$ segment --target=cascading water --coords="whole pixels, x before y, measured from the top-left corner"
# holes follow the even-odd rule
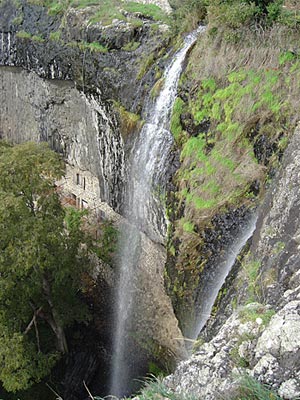
[[[182,68],[187,52],[196,40],[198,33],[205,28],[201,28],[187,36],[181,50],[176,53],[170,65],[164,75],[164,86],[155,103],[154,107],[147,112],[147,120],[133,149],[127,194],[127,204],[126,215],[129,223],[124,226],[120,242],[120,272],[117,297],[116,324],[113,347],[113,363],[110,393],[119,397],[128,394],[129,381],[132,377],[132,367],[135,362],[135,349],[130,347],[130,338],[135,332],[135,323],[138,319],[136,315],[135,298],[139,288],[137,274],[137,269],[142,238],[140,232],[144,232],[153,240],[163,243],[166,232],[167,223],[165,214],[162,210],[161,202],[157,193],[164,189],[164,178],[169,153],[173,144],[173,138],[169,130],[171,112],[176,96],[178,83]]]
[[[191,339],[196,339],[205,325],[209,318],[214,304],[220,290],[224,283],[226,278],[234,264],[238,256],[248,241],[252,236],[256,227],[257,215],[253,215],[241,229],[237,237],[225,253],[225,255],[219,259],[218,265],[206,277],[204,276],[200,292],[198,295],[198,307],[196,311],[194,330],[191,335]]]

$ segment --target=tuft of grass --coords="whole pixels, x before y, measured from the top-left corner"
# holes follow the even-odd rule
[[[21,30],[22,31],[18,31],[16,34],[16,37],[22,39],[31,39],[32,37],[33,36],[29,33],[25,31]]]
[[[143,122],[141,120],[140,116],[136,114],[130,112],[126,110],[123,106],[116,102],[115,101],[114,105],[120,120],[121,132],[124,135],[128,135],[134,132],[138,129],[141,128]]]
[[[137,79],[139,80],[143,78],[143,77],[153,64],[154,64],[155,60],[154,56],[155,55],[151,54],[142,59],[141,62],[139,70],[137,74]]]
[[[260,269],[261,265],[260,261],[254,260],[250,258],[250,255],[247,256],[241,266],[243,273],[248,285],[247,291],[248,293],[248,302],[252,302],[257,300],[260,296],[261,288],[258,284],[258,282],[260,278]]]
[[[197,398],[191,395],[182,393],[178,394],[171,391],[163,382],[164,381],[160,378],[151,377],[146,380],[144,386],[138,394],[137,397],[140,400],[156,400],[160,399],[179,400],[197,400]]]
[[[181,114],[183,114],[184,110],[184,106],[185,104],[183,100],[179,97],[177,97],[174,103],[174,104],[171,117],[170,125],[170,129],[173,136],[176,142],[180,142],[181,137],[182,139],[183,131],[180,119]]]
[[[17,26],[21,25],[23,21],[24,17],[24,16],[25,15],[21,14],[17,16],[13,19],[12,23]]]
[[[242,308],[239,312],[239,316],[240,320],[244,323],[250,321],[254,322],[258,320],[257,319],[261,320],[264,326],[268,325],[272,317],[275,313],[275,311],[261,304],[257,303],[252,303]]]
[[[108,52],[108,48],[97,42],[93,42],[89,43],[84,43],[85,47],[93,52],[107,53]]]
[[[144,17],[155,20],[156,21],[169,22],[169,18],[168,17],[163,11],[160,7],[154,4],[145,4],[134,2],[129,2],[124,4],[124,6],[125,10],[131,13],[137,13]]]
[[[50,33],[49,38],[50,40],[55,41],[60,41],[62,32],[59,29],[58,31],[52,32]]]
[[[97,42],[93,42],[89,43],[84,41],[79,42],[73,41],[67,43],[67,46],[74,47],[79,47],[80,50],[84,51],[89,50],[92,52],[96,52],[103,53],[103,54],[108,52],[108,48],[107,48],[99,43]]]
[[[40,35],[33,35],[31,38],[31,40],[37,42],[41,43],[45,42],[45,38],[44,40]]]
[[[163,87],[165,80],[162,76],[160,79],[158,79],[152,88],[150,94],[152,98],[156,98],[159,94],[161,90]]]
[[[230,396],[230,400],[283,400],[279,395],[268,387],[268,386],[261,383],[254,378],[248,375],[243,375],[245,376],[239,377],[238,388],[234,394]]]
[[[137,42],[133,41],[126,44],[126,45],[122,47],[122,50],[127,51],[134,51],[140,46],[140,42]]]
[[[189,221],[184,221],[183,219],[182,224],[182,225],[184,232],[191,233],[195,232],[194,231],[194,225],[193,223]]]

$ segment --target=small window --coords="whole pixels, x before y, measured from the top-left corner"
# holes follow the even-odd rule
[[[85,191],[86,187],[86,179],[84,176],[83,181],[83,188]]]
[[[76,175],[76,184],[79,185],[80,183],[80,176],[78,172]]]

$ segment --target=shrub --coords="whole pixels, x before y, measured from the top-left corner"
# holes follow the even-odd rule
[[[229,3],[224,3],[219,0],[213,0],[208,8],[208,17],[210,26],[221,26],[232,29],[236,29],[249,25],[258,12],[258,8],[252,3],[248,3],[245,1],[236,1]]]
[[[205,21],[207,13],[208,0],[186,0],[182,1],[176,0],[171,0],[170,3],[173,9],[173,22],[172,27],[175,34],[183,32],[188,32],[197,27],[199,23]]]

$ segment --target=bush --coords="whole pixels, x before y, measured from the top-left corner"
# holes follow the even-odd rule
[[[208,0],[188,0],[182,1],[174,0],[170,2],[170,3],[174,10],[173,19],[173,27],[175,32],[182,32],[189,31],[196,28],[199,24],[201,22],[205,20],[207,15]]]
[[[224,3],[217,0],[213,0],[208,8],[208,17],[210,26],[221,26],[226,27],[232,29],[237,29],[245,26],[250,24],[250,23],[258,13],[259,11],[258,7],[253,3],[248,3],[245,1],[236,1],[229,3]]]

